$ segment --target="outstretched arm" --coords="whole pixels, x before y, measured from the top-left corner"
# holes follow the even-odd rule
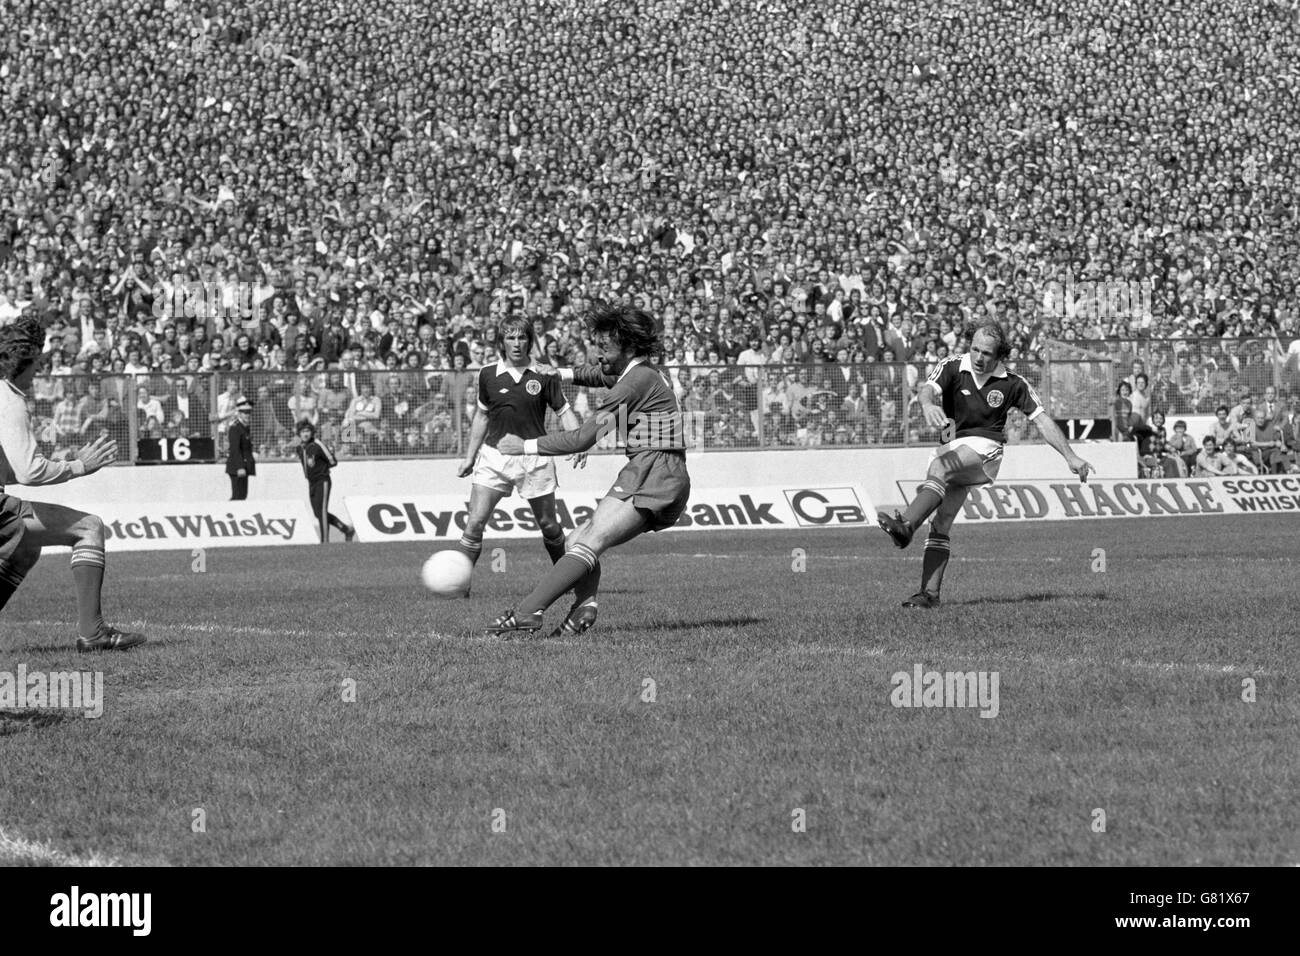
[[[616,415],[612,412],[599,412],[577,429],[524,442],[525,452],[546,455],[570,455],[588,451],[606,434],[615,427]]]
[[[572,382],[576,385],[594,387],[611,387],[619,381],[617,376],[606,375],[602,370],[599,364],[588,364],[580,366],[559,368],[533,363],[532,369],[541,374],[555,374],[564,382]]]
[[[116,458],[117,443],[103,436],[84,446],[73,461],[54,462],[43,455],[33,434],[25,401],[15,394],[7,394],[0,412],[0,446],[8,463],[13,481],[25,485],[43,485],[60,483],[95,472]],[[0,477],[8,480],[9,474]]]
[[[577,454],[589,450],[606,434],[616,426],[617,416],[613,411],[598,412],[579,428],[535,439],[524,440],[514,435],[504,435],[496,447],[504,454],[534,454],[552,456]]]
[[[1080,481],[1086,482],[1089,474],[1096,469],[1073,452],[1063,434],[1053,420],[1044,411],[1032,419],[1044,441],[1064,458],[1070,470],[1079,476]]]
[[[633,403],[636,397],[633,386],[625,382],[620,383],[612,377],[603,377],[614,383],[606,395],[602,408],[578,429],[524,441],[515,436],[505,436],[498,445],[498,449],[504,454],[570,455],[589,450],[604,436],[619,427],[619,413]]]

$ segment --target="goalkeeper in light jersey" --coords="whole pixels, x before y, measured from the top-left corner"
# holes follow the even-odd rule
[[[105,570],[104,523],[98,516],[55,504],[25,501],[0,492],[0,609],[5,606],[36,562],[45,546],[68,546],[78,612],[76,647],[81,652],[129,649],[146,641],[144,634],[124,632],[103,622],[101,594]],[[27,317],[0,329],[0,481],[34,486],[60,483],[89,475],[115,460],[117,445],[105,435],[84,446],[71,462],[56,462],[43,457],[33,433],[26,398],[39,368],[46,333],[38,321]]]

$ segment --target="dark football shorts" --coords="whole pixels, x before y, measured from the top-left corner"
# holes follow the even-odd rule
[[[618,475],[607,496],[617,499],[630,501],[638,510],[646,513],[650,531],[660,531],[675,525],[686,508],[690,492],[690,480],[686,465],[685,453],[681,451],[644,451],[630,459]]]
[[[11,576],[10,563],[20,544],[26,531],[24,516],[31,514],[30,506],[22,500],[0,491],[0,575],[15,584],[22,580]]]

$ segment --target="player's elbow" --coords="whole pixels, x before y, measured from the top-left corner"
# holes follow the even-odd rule
[[[20,485],[38,485],[51,483],[51,477],[54,471],[47,460],[43,458],[39,458],[27,463],[13,465],[14,480]]]
[[[13,479],[15,483],[22,485],[34,485],[39,483],[39,473],[30,468],[24,467],[13,467]]]

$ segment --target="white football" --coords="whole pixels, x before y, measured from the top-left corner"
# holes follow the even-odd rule
[[[426,588],[438,597],[450,599],[465,597],[469,590],[474,565],[466,554],[457,550],[442,550],[435,553],[427,559],[422,568],[422,580]]]

